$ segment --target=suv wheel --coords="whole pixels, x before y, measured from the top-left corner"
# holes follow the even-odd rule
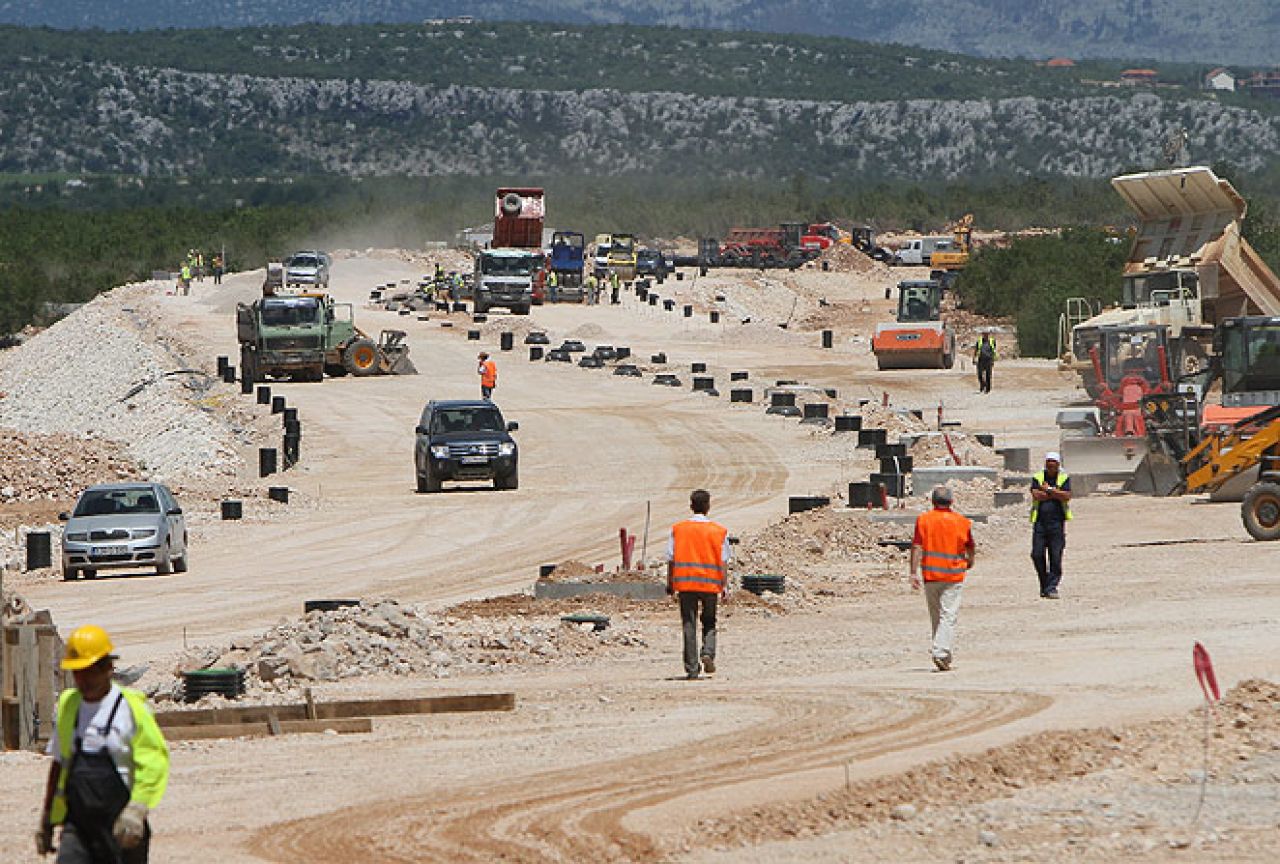
[[[517,490],[519,485],[518,472],[518,467],[515,467],[506,475],[499,477],[495,477],[494,484],[496,490]]]
[[[69,567],[64,567],[62,575],[62,579],[65,581],[75,581],[79,575],[77,568]]]
[[[441,491],[441,482],[433,476],[429,467],[425,473],[417,473],[417,493],[435,493]]]
[[[164,547],[163,556],[157,559],[156,568],[157,575],[167,575],[173,572],[173,562],[171,557],[170,548],[168,544]]]

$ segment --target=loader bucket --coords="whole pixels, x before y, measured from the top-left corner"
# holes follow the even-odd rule
[[[1063,468],[1070,473],[1074,490],[1079,494],[1085,494],[1103,484],[1129,484],[1138,468],[1150,451],[1146,437],[1063,436],[1060,443]]]
[[[417,370],[409,356],[409,347],[405,340],[406,332],[398,330],[383,330],[380,334],[378,346],[379,356],[379,374],[396,375],[417,375]]]
[[[1127,487],[1128,491],[1160,497],[1166,497],[1178,493],[1184,484],[1180,464],[1166,454],[1154,450],[1149,452],[1138,465]]]

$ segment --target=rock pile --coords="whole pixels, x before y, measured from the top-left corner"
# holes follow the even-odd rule
[[[1003,458],[992,449],[979,442],[976,438],[962,432],[932,432],[922,434],[915,440],[910,449],[910,454],[917,466],[951,465],[956,463],[952,456],[953,450],[960,465],[979,466],[1001,469],[1003,465]]]
[[[596,632],[591,625],[564,624],[553,616],[535,620],[520,618],[480,618],[439,620],[391,600],[377,600],[329,611],[314,611],[299,619],[281,622],[256,639],[237,640],[225,649],[205,648],[187,652],[149,670],[139,685],[158,702],[181,698],[180,672],[213,667],[244,668],[248,695],[292,691],[313,682],[329,682],[367,675],[444,676],[481,673],[516,664],[575,660],[607,647],[642,647],[647,643],[636,629],[615,626]]]
[[[923,432],[928,428],[926,423],[908,411],[891,407],[886,407],[874,402],[869,402],[856,410],[863,420],[863,428],[882,428],[888,430],[890,440],[893,441],[903,434]],[[926,409],[925,416],[929,416]]]
[[[62,501],[73,499],[86,487],[95,483],[113,482],[141,478],[141,472],[136,464],[120,454],[116,445],[96,438],[64,434],[43,435],[23,434],[0,429],[0,450],[5,456],[0,462],[0,502],[49,500]]]
[[[821,255],[820,262],[828,264],[831,271],[842,273],[866,273],[879,270],[889,273],[887,265],[875,261],[859,250],[849,245],[839,244],[834,244]]]
[[[144,309],[158,300],[159,285],[124,286],[100,296],[61,321],[0,356],[0,426],[45,435],[90,436],[117,443],[140,469],[159,479],[233,474],[239,465],[233,431],[200,401],[213,380],[204,373],[169,375],[188,366],[187,362],[168,353],[154,333],[147,333],[147,317],[130,305]]]
[[[885,564],[904,560],[907,553],[894,546],[881,546],[879,540],[910,539],[911,526],[905,525],[871,523],[863,511],[838,511],[827,507],[789,516],[744,539],[737,554],[737,572],[780,573],[788,578],[802,577],[820,565],[832,563],[864,563]]]

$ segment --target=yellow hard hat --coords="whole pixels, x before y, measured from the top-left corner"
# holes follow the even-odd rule
[[[85,669],[110,656],[114,648],[106,631],[97,625],[85,625],[78,628],[71,633],[66,643],[65,653],[60,665],[62,669],[74,671]]]

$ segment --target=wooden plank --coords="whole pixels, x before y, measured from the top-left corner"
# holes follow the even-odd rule
[[[336,701],[314,704],[315,715],[322,719],[485,711],[507,711],[515,709],[515,695],[511,693],[498,693],[401,699]],[[255,706],[159,712],[154,716],[162,728],[169,728],[240,723],[265,723],[272,711],[281,722],[308,720],[308,707],[305,703],[273,706]]]
[[[164,732],[167,741],[201,740],[243,737],[267,737],[283,734],[323,733],[330,730],[342,734],[368,733],[372,731],[372,720],[368,717],[315,721],[302,720],[292,721],[277,721],[277,731],[273,731],[267,722],[167,727]]]
[[[18,630],[18,663],[19,740],[18,745],[20,749],[28,749],[35,746],[37,737],[36,718],[38,700],[37,685],[39,677],[36,627],[20,626]]]
[[[57,632],[52,628],[39,628],[36,634],[37,665],[35,718],[36,724],[36,744],[42,744],[48,741],[53,733],[52,719],[57,697],[54,667],[57,657],[56,650]]]

